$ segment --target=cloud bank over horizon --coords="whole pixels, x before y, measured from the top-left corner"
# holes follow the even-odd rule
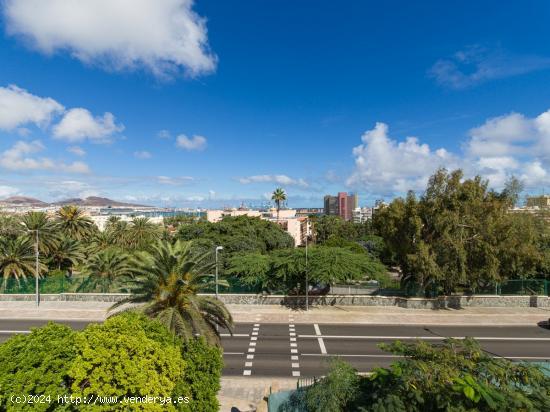
[[[502,188],[506,180],[514,176],[524,183],[526,190],[533,190],[550,184],[550,109],[532,118],[516,112],[487,119],[484,123],[469,130],[467,138],[460,153],[453,153],[442,147],[434,149],[416,137],[407,137],[401,141],[391,137],[388,124],[378,122],[373,129],[367,131],[361,136],[362,143],[352,149],[355,166],[346,183],[351,188],[386,197],[402,194],[409,190],[422,191],[435,170],[442,167],[450,170],[460,168],[469,176],[479,175],[488,180],[491,187],[498,189]]]

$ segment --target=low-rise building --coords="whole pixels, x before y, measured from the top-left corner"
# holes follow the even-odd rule
[[[368,207],[364,207],[362,208],[355,208],[353,211],[353,222],[356,223],[364,223],[367,221],[372,219],[373,215],[373,208]]]

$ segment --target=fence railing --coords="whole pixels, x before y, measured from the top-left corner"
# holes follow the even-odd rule
[[[79,292],[84,293],[111,293],[126,292],[121,284],[97,281],[89,276],[78,275],[68,276],[61,274],[47,276],[39,280],[40,292],[46,294],[71,293]],[[368,284],[338,284],[330,286],[329,295],[362,295],[416,297],[436,297],[442,294],[442,289],[434,285],[427,289],[422,289],[418,285],[410,284],[406,287],[400,288],[385,288],[372,282]],[[456,293],[466,295],[539,295],[550,296],[550,281],[545,279],[522,279],[512,280],[475,289],[464,289]],[[35,278],[19,279],[10,278],[0,281],[0,294],[30,294],[35,293]],[[251,286],[240,283],[238,277],[223,278],[228,281],[229,286],[219,286],[219,294],[285,294],[284,290],[266,292],[257,286]],[[214,293],[214,288],[203,290],[207,293]]]
[[[443,295],[442,289],[435,284],[428,288],[423,289],[419,285],[411,284],[401,288],[385,288],[372,283],[367,285],[354,284],[350,285],[339,284],[331,286],[329,293],[331,295],[366,295],[389,296],[418,297],[427,297],[431,298]],[[481,288],[479,287],[474,289],[468,288],[464,288],[456,293],[467,295],[529,295],[550,296],[550,280],[544,279],[517,279],[494,284]]]

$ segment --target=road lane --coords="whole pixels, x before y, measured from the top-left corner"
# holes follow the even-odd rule
[[[270,324],[259,321],[257,339],[252,340],[254,323],[242,323],[236,324],[233,337],[226,331],[221,329],[225,366],[223,372],[225,376],[243,376],[243,370],[250,370],[250,377],[290,377],[299,370],[301,377],[324,375],[327,371],[329,359],[334,356],[342,357],[361,372],[366,372],[377,366],[386,366],[398,359],[394,355],[383,352],[378,346],[380,342],[392,342],[397,336],[412,341],[414,337],[421,336],[433,343],[439,342],[446,336],[462,337],[469,336],[480,338],[481,347],[494,356],[505,357],[516,360],[550,360],[550,330],[539,327],[527,326],[523,327],[481,326],[398,326],[343,324],[295,324],[290,322],[286,324]],[[41,320],[11,320],[0,320],[0,342],[8,338],[16,331],[27,331],[31,328],[43,325],[48,322]],[[83,321],[63,321],[62,323],[79,330],[85,327],[89,322]],[[251,342],[254,342],[254,359],[248,359]],[[295,333],[296,341],[292,340],[291,333]],[[298,353],[292,353],[291,349],[296,349]],[[296,346],[290,346],[295,342]]]

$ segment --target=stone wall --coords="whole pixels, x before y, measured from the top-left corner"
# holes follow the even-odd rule
[[[480,295],[470,296],[456,295],[439,297],[433,299],[396,297],[368,295],[328,295],[324,296],[309,296],[309,305],[338,306],[394,306],[413,309],[437,309],[450,308],[457,309],[465,307],[537,307],[550,308],[550,297],[544,296],[531,296],[527,295],[509,296]],[[227,304],[280,305],[295,307],[305,306],[305,296],[296,296],[249,294],[221,294],[220,299]],[[129,295],[126,294],[76,293],[64,293],[60,294],[41,294],[41,301],[73,301],[116,302]],[[33,294],[0,294],[0,301],[34,301],[35,297]]]

